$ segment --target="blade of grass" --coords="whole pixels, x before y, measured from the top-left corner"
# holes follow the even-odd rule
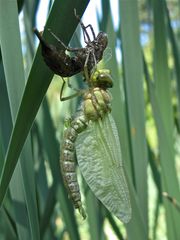
[[[128,239],[133,240],[135,235],[137,239],[148,239],[147,234],[148,236],[146,228],[144,221],[142,217],[141,210],[142,212],[141,207],[139,204],[139,200],[134,188],[133,184],[129,180],[129,178],[127,178],[128,185],[129,187],[131,203],[132,211],[132,218],[128,224],[126,224],[127,233]]]
[[[0,238],[3,239],[10,239],[14,240],[17,239],[17,236],[13,229],[9,218],[8,213],[6,210],[7,209],[2,208],[1,210],[0,208],[0,215],[2,216],[0,222]],[[3,233],[3,238],[2,236]]]
[[[158,218],[159,214],[160,206],[162,202],[162,197],[159,193],[157,198],[156,205],[156,206],[154,214],[154,222],[153,226],[152,239],[155,240],[156,240],[157,233],[158,227]]]
[[[10,132],[12,128],[12,122],[10,113],[10,109],[9,105],[8,98],[7,90],[5,81],[4,70],[2,61],[1,60],[0,67],[0,107],[1,111],[0,118],[0,133],[1,133],[3,156],[0,162],[1,166],[0,167],[0,174],[1,172],[3,167],[4,159],[5,152],[9,141],[10,136]]]
[[[5,72],[8,94],[9,96],[11,113],[13,122],[16,116],[17,111],[21,96],[22,96],[23,86],[25,82],[24,75],[21,46],[19,29],[18,14],[17,3],[10,1],[2,1],[0,9],[4,8],[3,9],[0,14],[1,16],[0,25],[1,23],[1,38],[0,38],[2,50],[2,54]],[[29,229],[24,229],[24,234],[26,235],[26,239],[30,238],[35,239],[39,239],[39,228],[37,212],[36,197],[35,190],[34,173],[30,140],[28,138],[23,151],[22,152],[22,158],[20,163],[17,167],[14,173],[13,180],[11,183],[11,192],[15,203],[19,201],[24,205],[24,197],[26,201],[29,221],[30,226]],[[2,172],[2,176],[4,174],[5,178],[10,174]],[[11,41],[11,36],[13,36],[13,42],[16,46],[15,48]],[[16,212],[16,217],[20,216],[20,212]],[[23,231],[20,223],[19,229]],[[3,191],[6,190],[3,184]],[[3,183],[7,184],[7,181]],[[21,236],[23,240],[24,237]]]
[[[157,187],[158,193],[160,200],[161,204],[162,203],[162,199],[161,195],[162,191],[162,186],[161,175],[157,164],[156,163],[155,159],[155,155],[152,150],[148,142],[148,155],[149,163],[151,168],[154,181]],[[145,79],[147,83],[149,94],[149,95],[151,94],[150,85],[150,81],[151,81],[150,77],[146,60],[143,53],[142,52],[143,56],[143,63],[144,67]],[[159,159],[159,156],[158,157]]]
[[[145,126],[144,105],[143,82],[142,80],[143,76],[143,68],[141,50],[139,39],[139,25],[138,14],[137,1],[126,1],[120,0],[121,31],[121,35],[123,54],[124,71],[125,81],[125,91],[127,103],[127,108],[129,124],[130,141],[132,148],[132,157],[134,169],[135,182],[135,186],[137,194],[138,200],[138,205],[142,207],[138,209],[143,220],[143,227],[146,228],[142,230],[142,235],[145,231],[146,235],[144,239],[148,238],[148,234],[147,201],[147,149],[145,133]],[[133,231],[128,231],[129,239],[134,239]],[[131,224],[132,230],[137,224],[137,223],[133,225],[133,219]],[[132,219],[137,217],[133,214]],[[138,239],[142,239],[142,237]]]
[[[88,218],[89,232],[92,240],[93,239],[100,239],[100,238],[102,235],[103,228],[103,224],[100,218],[101,217],[100,212],[99,203],[97,199],[89,188],[85,182],[84,183],[84,188],[87,189],[85,196],[86,202],[86,209]]]
[[[114,232],[119,240],[124,240],[123,236],[120,231],[120,230],[112,216],[108,211],[107,213],[107,217],[110,224],[111,225]]]
[[[27,48],[25,56],[26,60],[26,72],[28,73],[30,69],[32,62],[32,61],[34,54],[34,38],[32,29],[35,27],[36,18],[36,14],[38,14],[38,12],[37,12],[40,1],[41,0],[26,0],[24,4],[23,13],[23,20],[25,31],[25,41],[27,46],[25,47]]]
[[[158,193],[161,197],[162,189],[161,176],[159,170],[158,171],[156,164],[155,165],[154,153],[153,155],[152,151],[148,145],[149,157],[149,161],[153,176],[153,178],[158,190]],[[160,199],[162,203],[162,196]]]
[[[20,239],[28,238],[29,234],[30,236],[30,231],[28,231],[29,227],[29,223],[27,217],[27,210],[25,207],[24,192],[23,191],[19,192],[20,190],[20,186],[22,185],[22,181],[23,181],[19,176],[21,177],[20,167],[18,165],[18,169],[13,176],[12,182],[10,184],[10,190],[12,197],[15,201],[19,200],[19,202],[24,203],[22,207],[20,212],[19,209],[15,208],[15,206],[14,202],[10,203],[13,205],[16,218],[19,219],[21,215],[24,225],[24,227],[22,228],[18,221],[14,220],[15,222],[19,238]],[[7,148],[11,130],[12,128],[12,123],[10,110],[7,90],[4,77],[4,72],[3,68],[1,68],[1,75],[2,77],[0,83],[1,88],[0,89],[0,96],[2,97],[0,103],[1,110],[0,119],[1,130],[2,146],[2,151],[3,149],[2,155],[2,159],[1,161],[3,166],[4,160],[5,152]],[[7,204],[7,196],[4,202],[4,205]],[[1,62],[1,67],[2,67],[2,63]]]
[[[54,193],[56,189],[54,189],[54,184],[49,190],[49,191],[46,201],[46,205],[45,205],[43,214],[41,218],[40,225],[40,230],[42,239],[43,238],[47,230],[48,229],[51,222],[51,220],[50,222],[53,212],[56,202],[56,200],[55,196],[56,197]]]
[[[15,212],[15,218],[18,236],[18,239],[22,240],[25,239],[30,240],[32,235],[32,240],[33,238],[34,240],[33,235],[31,232],[30,220],[30,216],[28,215],[26,202],[24,196],[24,188],[22,179],[23,179],[21,166],[20,163],[18,163],[14,172],[13,177],[12,175],[12,180],[10,184],[10,192],[12,197],[14,210]],[[34,212],[30,213],[33,214],[33,213]]]
[[[152,104],[154,115],[155,121],[157,126],[160,154],[160,159],[162,174],[162,187],[164,192],[168,192],[170,196],[174,196],[178,200],[180,199],[180,195],[177,177],[175,167],[174,145],[173,134],[174,131],[173,114],[171,96],[171,87],[168,63],[166,36],[165,15],[165,11],[163,2],[153,0],[152,2],[154,18],[154,43],[155,47],[154,56],[154,71],[155,87],[151,86],[151,95],[152,93],[151,100],[155,102]],[[164,202],[166,213],[167,233],[169,239],[176,239],[180,238],[179,225],[180,220],[180,216],[176,210],[165,201]]]
[[[163,0],[166,13],[167,18],[167,22],[169,34],[171,46],[172,46],[172,50],[174,62],[176,77],[177,91],[178,107],[178,112],[180,113],[180,49],[178,49],[178,46],[172,26],[169,12],[166,1],[164,1]],[[180,128],[180,115],[179,113],[178,115],[178,122]]]
[[[3,206],[0,210],[0,220],[1,218],[0,225],[0,232],[6,233],[7,235],[10,239],[14,239],[17,238],[17,233],[15,227],[15,223],[11,216],[12,208],[10,205],[10,212],[7,205],[7,204]],[[4,144],[2,140],[1,127],[0,129],[0,169],[2,169],[3,162],[4,158]],[[9,195],[6,198],[6,203],[7,203],[8,202],[7,199]],[[0,96],[2,92],[0,89]],[[1,122],[1,117],[0,119],[0,124]],[[0,82],[2,82],[1,79]]]
[[[52,73],[45,65],[40,55],[40,49],[39,49],[33,63],[23,96],[16,120],[16,121],[9,145],[4,166],[0,184],[1,195],[0,196],[0,203],[2,203],[8,185],[16,164],[23,145],[27,136],[39,107],[52,78]],[[56,29],[56,34],[61,33],[66,44],[69,40],[77,24],[77,20],[73,17],[74,9],[75,7],[80,15],[87,5],[88,1],[78,2],[80,1],[74,1],[72,6],[72,1],[62,1],[60,2],[56,0],[53,5],[50,15],[47,22],[47,28],[50,27],[53,31]],[[69,31],[63,26],[65,25],[60,25],[59,22],[66,22]],[[0,8],[4,10],[4,5]],[[61,9],[61,14],[59,14],[59,9]],[[67,15],[69,16],[67,19]]]

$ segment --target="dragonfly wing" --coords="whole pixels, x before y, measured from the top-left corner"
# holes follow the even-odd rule
[[[130,202],[129,193],[122,164],[121,152],[120,147],[120,143],[117,129],[114,121],[111,115],[107,114],[103,119],[95,122],[91,122],[85,131],[79,134],[76,141],[76,151],[78,163],[81,171],[86,181],[98,199],[105,205],[107,209],[111,212],[123,222],[126,223],[131,219],[131,209]]]
[[[103,64],[104,62],[105,66],[112,57],[112,49],[109,47],[108,47],[104,50],[103,57]]]

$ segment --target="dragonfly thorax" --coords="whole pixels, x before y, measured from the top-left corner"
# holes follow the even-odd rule
[[[106,113],[111,111],[110,105],[111,97],[108,92],[100,88],[96,87],[92,89],[91,89],[87,92],[84,95],[84,101],[83,106],[84,114],[86,118],[88,121],[91,120],[93,121],[98,120],[98,119],[103,117]]]

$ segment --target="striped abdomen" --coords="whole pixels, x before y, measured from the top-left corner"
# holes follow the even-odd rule
[[[77,137],[78,134],[84,130],[87,126],[87,124],[84,117],[80,116],[76,118],[71,122],[69,127],[65,130],[64,135],[61,152],[60,159],[61,172],[62,172],[63,179],[69,195],[73,202],[75,208],[78,208],[83,218],[87,218],[81,202],[81,197],[75,169],[75,141]]]

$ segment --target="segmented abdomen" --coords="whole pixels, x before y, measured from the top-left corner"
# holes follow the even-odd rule
[[[65,130],[64,135],[61,151],[60,157],[60,161],[61,171],[65,185],[68,191],[68,193],[73,202],[75,208],[78,208],[83,218],[87,218],[81,202],[81,198],[78,181],[77,180],[77,176],[75,170],[75,141],[77,137],[77,135],[81,132],[87,127],[87,123],[83,115],[76,117],[72,122],[71,122],[69,127]]]

